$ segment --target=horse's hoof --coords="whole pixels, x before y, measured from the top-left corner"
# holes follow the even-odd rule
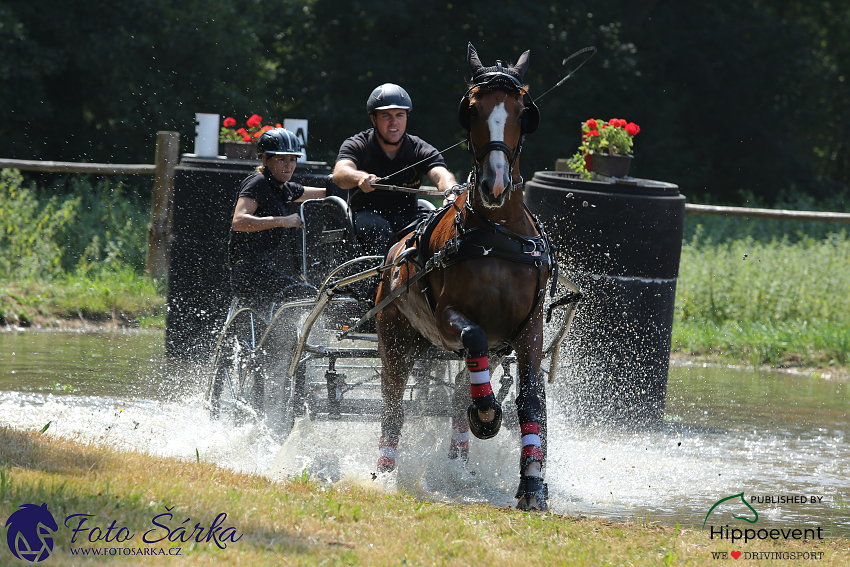
[[[500,403],[496,402],[493,408],[494,413],[494,417],[492,421],[487,422],[483,422],[478,415],[478,409],[474,403],[470,405],[467,412],[470,431],[472,432],[474,436],[480,439],[489,439],[497,435],[500,429],[502,421],[502,409]]]
[[[544,512],[548,510],[548,486],[541,477],[531,476],[521,476],[520,483],[515,498],[518,498],[516,508],[524,511],[537,511]]]

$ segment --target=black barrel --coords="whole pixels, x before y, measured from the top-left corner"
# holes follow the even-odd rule
[[[184,154],[175,169],[172,235],[169,250],[170,254],[165,335],[167,355],[173,359],[193,361],[202,361],[210,356],[231,300],[227,262],[227,247],[232,213],[239,184],[261,164],[259,160],[207,158]],[[325,162],[307,162],[298,165],[293,180],[308,186],[325,187],[331,169]],[[288,247],[294,252],[298,250],[293,238]]]
[[[685,198],[674,184],[631,178],[615,182],[587,181],[567,172],[537,172],[525,186],[525,200],[530,210],[542,220],[551,240],[557,247],[561,265],[586,295],[576,313],[561,363],[561,375],[556,379],[566,381],[565,395],[567,404],[581,421],[593,423],[618,422],[629,424],[657,422],[663,418],[674,311],[675,292],[683,234]]]

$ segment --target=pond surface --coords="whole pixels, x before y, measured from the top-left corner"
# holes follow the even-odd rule
[[[712,511],[706,525],[752,527],[731,517],[759,515],[757,528],[822,528],[823,535],[850,533],[850,384],[804,375],[691,365],[671,368],[665,420],[659,428],[634,432],[578,426],[565,417],[571,413],[553,403],[550,409],[550,445],[546,472],[553,512],[701,527],[713,505],[724,498],[742,493],[751,510],[739,498],[727,500]],[[237,427],[210,420],[202,402],[203,370],[164,364],[162,332],[109,332],[85,333],[28,331],[0,333],[0,426],[40,429],[50,421],[49,434],[100,441],[112,446],[186,459],[202,458],[230,468],[277,477],[295,476],[306,469],[312,476],[329,481],[376,486],[390,491],[400,486],[426,499],[450,502],[486,502],[501,506],[512,505],[517,482],[518,434],[506,432],[487,442],[472,439],[468,469],[446,459],[449,433],[448,422],[434,418],[408,418],[401,440],[397,472],[371,481],[380,431],[377,423],[314,422],[301,418],[287,440],[278,439],[262,424]]]

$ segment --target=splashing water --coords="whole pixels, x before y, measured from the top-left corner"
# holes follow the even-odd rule
[[[39,430],[50,420],[47,434],[98,442],[113,447],[190,460],[200,458],[232,469],[283,479],[307,473],[321,482],[363,485],[390,492],[402,488],[424,499],[455,503],[485,502],[497,506],[511,506],[518,481],[519,433],[507,429],[489,441],[471,440],[469,465],[447,459],[450,432],[448,418],[408,418],[402,433],[396,471],[373,478],[381,426],[376,422],[312,421],[309,416],[297,419],[289,438],[282,440],[263,424],[232,425],[210,419],[201,399],[202,373],[192,369],[164,372],[159,334],[119,337],[27,332],[23,334],[0,333],[0,426]],[[654,428],[633,431],[576,425],[571,419],[575,409],[560,406],[557,383],[549,396],[549,443],[546,469],[551,511],[626,520],[645,519],[700,526],[712,504],[727,496],[800,495],[824,497],[820,505],[755,504],[763,520],[782,525],[824,525],[839,533],[850,532],[846,501],[850,501],[847,464],[850,458],[850,384],[809,377],[741,370],[694,366],[671,368],[665,422]]]

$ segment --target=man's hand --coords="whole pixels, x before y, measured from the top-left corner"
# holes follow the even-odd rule
[[[355,165],[351,160],[344,159],[336,163],[332,177],[334,183],[344,190],[352,190],[356,188],[366,193],[373,191],[372,184],[377,182],[378,178],[376,175],[357,169]]]
[[[364,193],[368,193],[374,191],[372,184],[377,182],[378,178],[375,174],[365,174],[364,178],[361,178],[357,185]]]

